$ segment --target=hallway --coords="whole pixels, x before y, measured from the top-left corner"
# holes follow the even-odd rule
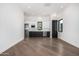
[[[47,38],[43,38],[41,37],[37,38],[39,37],[35,38],[27,38],[22,41],[9,49],[8,50],[1,54],[2,55],[7,56],[5,55],[10,56],[63,56],[61,55],[68,56],[79,56],[79,51],[78,53],[79,49],[63,41],[62,40],[53,38],[54,39]]]

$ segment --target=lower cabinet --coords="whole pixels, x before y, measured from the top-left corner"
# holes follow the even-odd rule
[[[41,31],[42,32],[36,31],[30,31],[29,33],[29,37],[43,37],[43,32]],[[46,37],[50,37],[50,32],[48,31],[46,31],[47,35],[46,33]],[[45,37],[45,36],[44,35],[44,37]]]

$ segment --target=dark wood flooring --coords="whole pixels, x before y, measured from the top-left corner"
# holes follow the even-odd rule
[[[52,38],[54,39],[46,38],[27,38],[25,39],[19,43],[9,49],[1,54],[1,55],[6,56],[79,56],[79,48],[77,48],[59,39]]]

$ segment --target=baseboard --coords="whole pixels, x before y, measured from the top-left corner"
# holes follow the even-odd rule
[[[24,39],[24,37],[22,38],[10,45],[6,48],[4,50],[0,51],[0,54],[2,54],[2,53],[10,48],[20,42]]]
[[[60,40],[70,45],[79,49],[79,47],[73,44],[72,44],[69,42],[65,40],[58,38]]]

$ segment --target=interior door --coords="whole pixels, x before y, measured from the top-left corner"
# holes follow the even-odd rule
[[[52,20],[52,38],[58,38],[57,26],[57,20]]]

